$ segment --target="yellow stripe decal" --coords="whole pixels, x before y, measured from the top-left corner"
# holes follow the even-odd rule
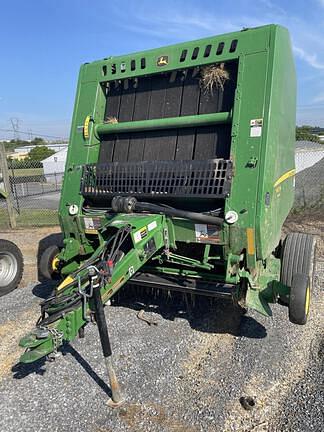
[[[58,291],[59,291],[69,284],[74,281],[74,278],[70,276],[67,276],[56,289]]]
[[[247,239],[247,251],[249,255],[254,255],[255,251],[254,233],[254,229],[252,228],[248,228],[246,229]]]
[[[293,169],[289,171],[288,171],[281,176],[274,184],[274,188],[275,188],[284,181],[289,178],[295,175],[296,171],[297,170]]]
[[[85,139],[88,139],[89,137],[89,126],[91,118],[91,117],[89,114],[85,119],[84,125],[83,128],[83,134]]]

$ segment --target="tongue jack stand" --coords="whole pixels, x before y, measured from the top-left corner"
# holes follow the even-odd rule
[[[96,320],[99,332],[102,349],[105,360],[106,367],[109,379],[112,396],[108,401],[108,406],[115,408],[120,407],[125,401],[120,388],[113,366],[111,356],[112,358],[112,353],[110,343],[107,325],[104,313],[104,310],[100,290],[100,285],[98,281],[98,275],[94,273],[93,269],[89,269],[89,271],[93,288],[93,297],[95,312]]]

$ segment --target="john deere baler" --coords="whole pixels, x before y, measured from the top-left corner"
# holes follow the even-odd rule
[[[64,247],[51,263],[64,279],[57,287],[54,296],[43,303],[41,317],[36,328],[20,342],[27,350],[20,360],[31,362],[54,351],[65,341],[72,341],[89,320],[97,320],[106,359],[111,353],[102,307],[117,291],[135,285],[231,299],[243,306],[253,308],[265,315],[271,315],[270,303],[279,301],[289,306],[289,315],[292,322],[304,325],[308,314],[314,252],[313,238],[303,234],[291,234],[281,243],[281,227],[292,206],[294,193],[294,163],[296,92],[295,71],[288,31],[280,26],[269,25],[133,54],[107,58],[82,65],[80,72],[59,213],[64,239]]]

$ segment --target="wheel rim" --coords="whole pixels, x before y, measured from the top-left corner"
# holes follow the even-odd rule
[[[310,288],[308,285],[306,292],[305,306],[305,310],[306,316],[308,315],[310,307]]]
[[[51,264],[52,270],[53,272],[57,272],[58,268],[59,261],[60,261],[57,256],[55,256],[52,261],[52,266]]]
[[[8,286],[15,278],[17,273],[18,266],[17,261],[14,255],[8,252],[4,253],[0,253],[0,288]]]

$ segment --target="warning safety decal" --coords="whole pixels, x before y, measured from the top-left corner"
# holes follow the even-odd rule
[[[96,233],[97,231],[101,226],[101,222],[100,218],[96,218],[86,217],[84,218],[84,222],[85,232],[88,233]]]
[[[204,243],[219,243],[220,239],[219,232],[219,227],[215,226],[216,225],[199,224],[195,224],[195,230],[196,238],[197,242]]]
[[[147,235],[147,230],[146,225],[139,230],[134,233],[134,239],[135,243],[136,243],[144,239]]]
[[[260,137],[262,133],[263,121],[263,119],[261,118],[259,119],[252,119],[250,122],[250,137]]]

